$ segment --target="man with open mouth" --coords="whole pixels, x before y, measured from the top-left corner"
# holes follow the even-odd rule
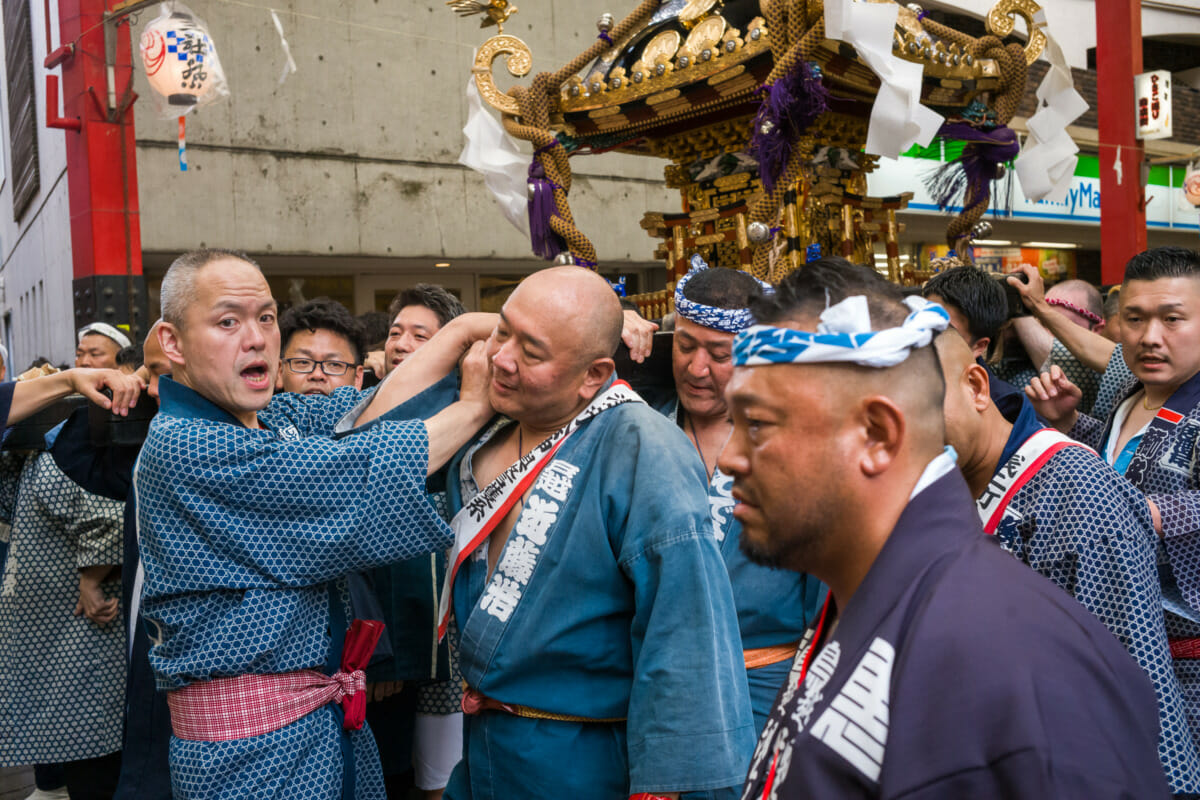
[[[173,373],[159,381],[160,406],[135,471],[140,545],[145,569],[143,617],[151,635],[150,659],[160,690],[168,691],[173,733],[169,753],[175,798],[277,796],[384,798],[385,794],[374,740],[363,723],[365,701],[363,669],[381,633],[380,624],[351,619],[346,574],[449,546],[449,531],[426,495],[425,481],[490,417],[481,342],[495,324],[489,315],[467,315],[394,373],[372,396],[366,412],[373,424],[335,438],[334,426],[362,397],[345,389],[330,396],[281,394],[272,399],[281,349],[275,302],[259,267],[244,254],[227,250],[203,250],[183,255],[172,264],[162,282],[162,322],[158,338]],[[442,377],[462,359],[461,398],[424,422],[378,419]]]

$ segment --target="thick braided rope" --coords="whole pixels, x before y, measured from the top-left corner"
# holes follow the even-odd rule
[[[536,147],[535,156],[552,185],[556,212],[550,219],[550,228],[565,241],[572,255],[578,263],[595,267],[598,260],[594,246],[576,225],[569,204],[572,175],[566,150],[559,143],[550,125],[550,114],[564,83],[613,46],[610,42],[618,42],[651,15],[660,5],[659,0],[643,0],[637,9],[612,29],[608,39],[598,38],[592,45],[554,73],[539,73],[528,88],[519,86],[509,90],[508,94],[516,100],[520,110],[519,119],[506,114],[503,119],[504,127],[511,136],[531,142]]]
[[[921,18],[920,23],[925,31],[941,39],[960,45],[964,52],[972,53],[976,40],[972,37],[957,30],[944,25],[930,18]]]
[[[787,52],[790,46],[790,42],[788,38],[788,5],[791,0],[765,0],[762,4],[762,11],[767,24],[768,43],[773,56],[779,56]]]
[[[1020,44],[1013,43],[1006,46],[996,36],[988,35],[974,41],[972,53],[978,58],[990,58],[997,62],[1003,83],[1001,91],[994,97],[993,103],[999,124],[1007,124],[1012,118],[1024,94],[1028,71],[1023,48]],[[965,198],[964,209],[948,225],[946,235],[947,244],[958,253],[967,253],[972,230],[986,213],[990,204],[990,184],[986,184],[977,190],[969,187]]]
[[[773,191],[761,195],[751,209],[748,220],[768,222],[775,220],[787,191],[800,177],[807,155],[799,147],[794,147],[782,174],[775,184]],[[775,63],[767,80],[768,87],[792,69],[799,68],[800,63],[811,59],[812,55],[825,37],[825,25],[823,15],[804,36],[775,59]],[[769,271],[769,258],[773,242],[769,240],[756,246],[749,272],[756,278],[767,279]],[[798,8],[793,10],[793,16],[804,19]],[[775,39],[771,39],[773,49]]]

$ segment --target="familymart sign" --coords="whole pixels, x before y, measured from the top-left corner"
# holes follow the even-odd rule
[[[1100,224],[1101,196],[1099,174],[1101,165],[1097,156],[1081,155],[1066,198],[1059,202],[1042,201],[1034,203],[1024,197],[1013,170],[1008,170],[1006,177],[992,182],[992,200],[988,214],[989,218],[1073,223],[1095,225]],[[897,160],[881,159],[875,172],[868,175],[868,191],[873,196],[888,196],[911,190],[914,196],[908,207],[913,211],[942,214],[924,184],[926,178],[943,163],[956,157],[961,151],[962,144],[934,142],[929,148],[913,148]],[[1184,201],[1182,189],[1186,170],[1182,167],[1160,166],[1150,168],[1146,190],[1147,203],[1146,210],[1147,225],[1155,228],[1200,231],[1200,213]],[[1127,175],[1126,179],[1138,179]]]

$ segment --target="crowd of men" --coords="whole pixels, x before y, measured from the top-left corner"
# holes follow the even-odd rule
[[[138,352],[122,331],[103,324],[81,329],[75,368],[0,385],[9,432],[0,466],[0,517],[11,524],[0,595],[0,765],[38,764],[38,798],[534,798],[569,793],[577,799],[1143,797],[1200,795],[1200,297],[1200,253],[1160,247],[1136,256],[1108,300],[1082,280],[1046,288],[1036,268],[1005,280],[972,266],[947,266],[915,293],[840,258],[815,259],[774,286],[694,258],[667,321],[644,321],[596,273],[576,267],[547,268],[522,280],[498,314],[470,313],[445,289],[420,284],[395,298],[386,341],[372,342],[361,319],[325,297],[279,311],[259,266],[237,250],[200,250],[177,258],[161,283],[161,316]],[[72,392],[111,413],[108,436],[97,436],[97,409],[80,408],[31,443],[16,434]],[[119,433],[150,404],[158,405],[143,441]]]

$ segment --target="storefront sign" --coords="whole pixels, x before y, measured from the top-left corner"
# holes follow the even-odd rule
[[[1136,112],[1137,138],[1144,140],[1168,138],[1172,136],[1171,89],[1171,73],[1165,69],[1139,74],[1134,77]]]

